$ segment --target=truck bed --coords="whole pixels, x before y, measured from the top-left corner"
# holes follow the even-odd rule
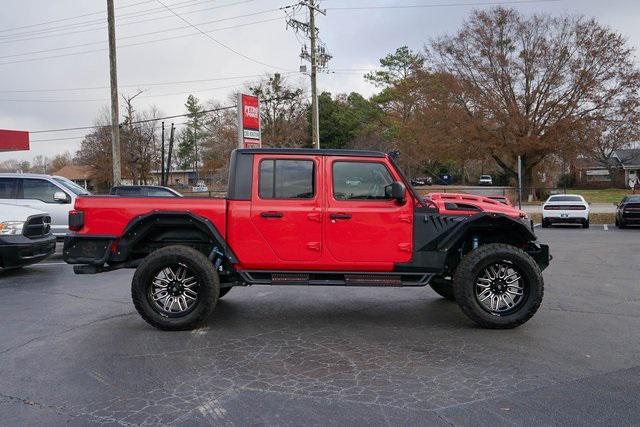
[[[223,198],[155,198],[151,197],[135,198],[116,196],[84,196],[76,198],[75,210],[84,212],[84,226],[75,235],[105,235],[118,236],[122,235],[126,227],[134,218],[156,212],[189,212],[207,219],[213,223],[222,235],[226,234],[226,211],[227,201]]]

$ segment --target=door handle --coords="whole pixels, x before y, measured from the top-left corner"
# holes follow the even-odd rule
[[[334,214],[330,214],[330,219],[335,220],[341,219],[342,220],[347,220],[352,218],[352,216],[351,214],[341,213],[336,213]]]
[[[259,215],[264,218],[281,218],[284,216],[282,212],[269,211],[267,212],[263,212]]]

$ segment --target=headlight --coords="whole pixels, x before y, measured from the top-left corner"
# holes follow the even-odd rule
[[[20,221],[7,221],[3,222],[0,222],[0,235],[14,235],[21,234],[23,229],[24,222]]]

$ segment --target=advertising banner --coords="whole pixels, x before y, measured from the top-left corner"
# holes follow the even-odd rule
[[[245,94],[239,94],[238,101],[238,148],[261,148],[261,143],[260,118],[259,101],[258,97]]]
[[[0,129],[0,152],[5,151],[27,151],[30,149],[29,140],[29,132],[25,131],[7,130]]]

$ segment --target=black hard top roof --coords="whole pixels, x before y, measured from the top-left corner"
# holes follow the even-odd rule
[[[294,155],[346,156],[361,157],[374,157],[378,158],[385,157],[385,153],[377,151],[359,150],[331,149],[317,149],[295,148],[258,148],[256,149],[236,149],[235,151],[239,154],[271,154]]]

